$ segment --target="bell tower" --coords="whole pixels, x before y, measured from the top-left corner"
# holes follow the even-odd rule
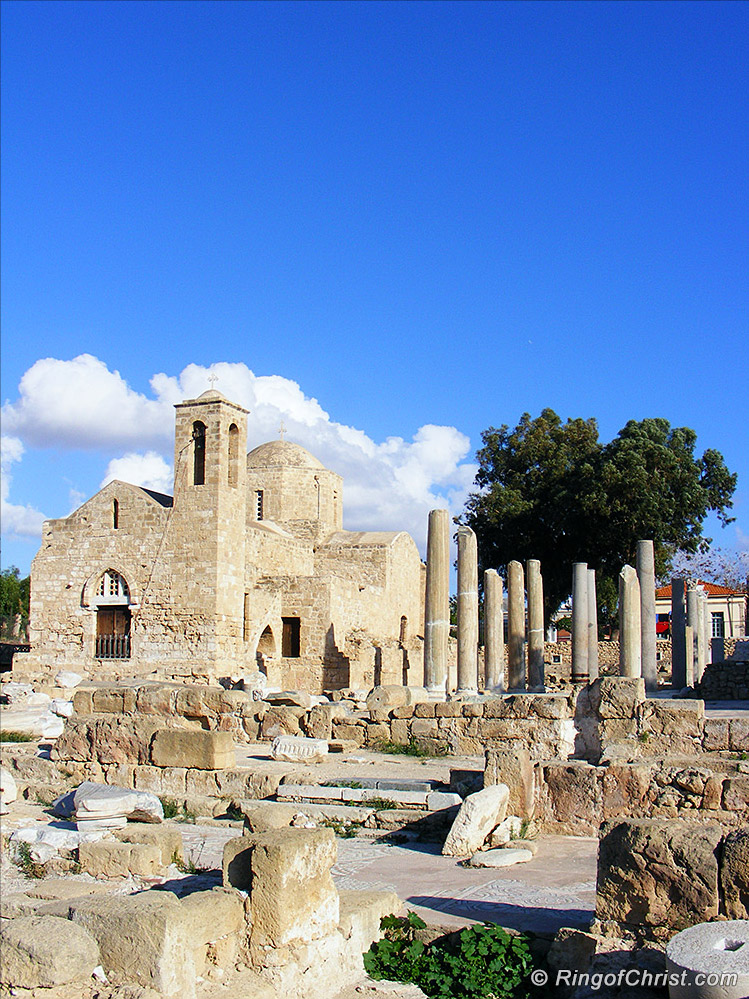
[[[170,535],[173,563],[172,586],[172,606],[189,620],[189,627],[198,642],[196,650],[217,673],[242,658],[245,559],[247,410],[231,402],[213,388],[196,398],[176,405],[174,499]]]

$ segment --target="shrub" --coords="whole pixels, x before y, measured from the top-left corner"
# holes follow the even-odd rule
[[[36,741],[37,737],[30,733],[16,730],[0,730],[0,743],[22,743]]]
[[[383,978],[416,984],[432,999],[521,999],[529,994],[529,976],[533,967],[528,941],[524,936],[514,936],[495,924],[474,925],[426,945],[417,938],[417,931],[425,928],[425,923],[412,911],[404,917],[387,916],[380,922],[385,936],[364,955],[365,968],[372,978]]]

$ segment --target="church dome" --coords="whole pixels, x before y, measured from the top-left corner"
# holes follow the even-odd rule
[[[275,440],[263,444],[250,451],[247,457],[248,467],[253,468],[276,466],[318,469],[325,469],[324,465],[306,449],[289,441]]]

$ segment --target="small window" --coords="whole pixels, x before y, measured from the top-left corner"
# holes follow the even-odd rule
[[[129,589],[127,583],[123,577],[115,571],[110,569],[106,572],[102,576],[97,587],[97,595],[101,597],[114,598],[122,599],[123,603],[127,601],[129,597]]]
[[[236,424],[232,424],[229,429],[228,460],[228,484],[231,486],[236,486],[238,481],[239,451],[239,431]]]
[[[300,655],[300,618],[296,617],[283,617],[282,620],[283,629],[282,634],[282,656],[285,658],[298,658]]]
[[[552,654],[552,663],[555,664],[561,664],[562,660],[561,654]]]
[[[264,498],[262,489],[255,492],[255,504],[256,520],[261,522],[264,518]]]
[[[725,625],[723,612],[712,612],[711,619],[712,617],[712,624],[711,637],[716,638],[721,638],[725,637]]]
[[[117,499],[114,499],[113,502],[112,511],[113,529],[119,529],[119,504]]]
[[[201,485],[205,484],[206,430],[205,426],[201,421],[197,421],[193,424],[192,437],[194,444],[194,485]]]

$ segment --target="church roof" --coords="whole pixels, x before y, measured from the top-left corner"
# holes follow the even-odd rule
[[[321,469],[326,467],[307,450],[299,445],[288,441],[276,440],[262,444],[250,451],[247,457],[247,463],[249,467],[259,467],[278,466]]]

